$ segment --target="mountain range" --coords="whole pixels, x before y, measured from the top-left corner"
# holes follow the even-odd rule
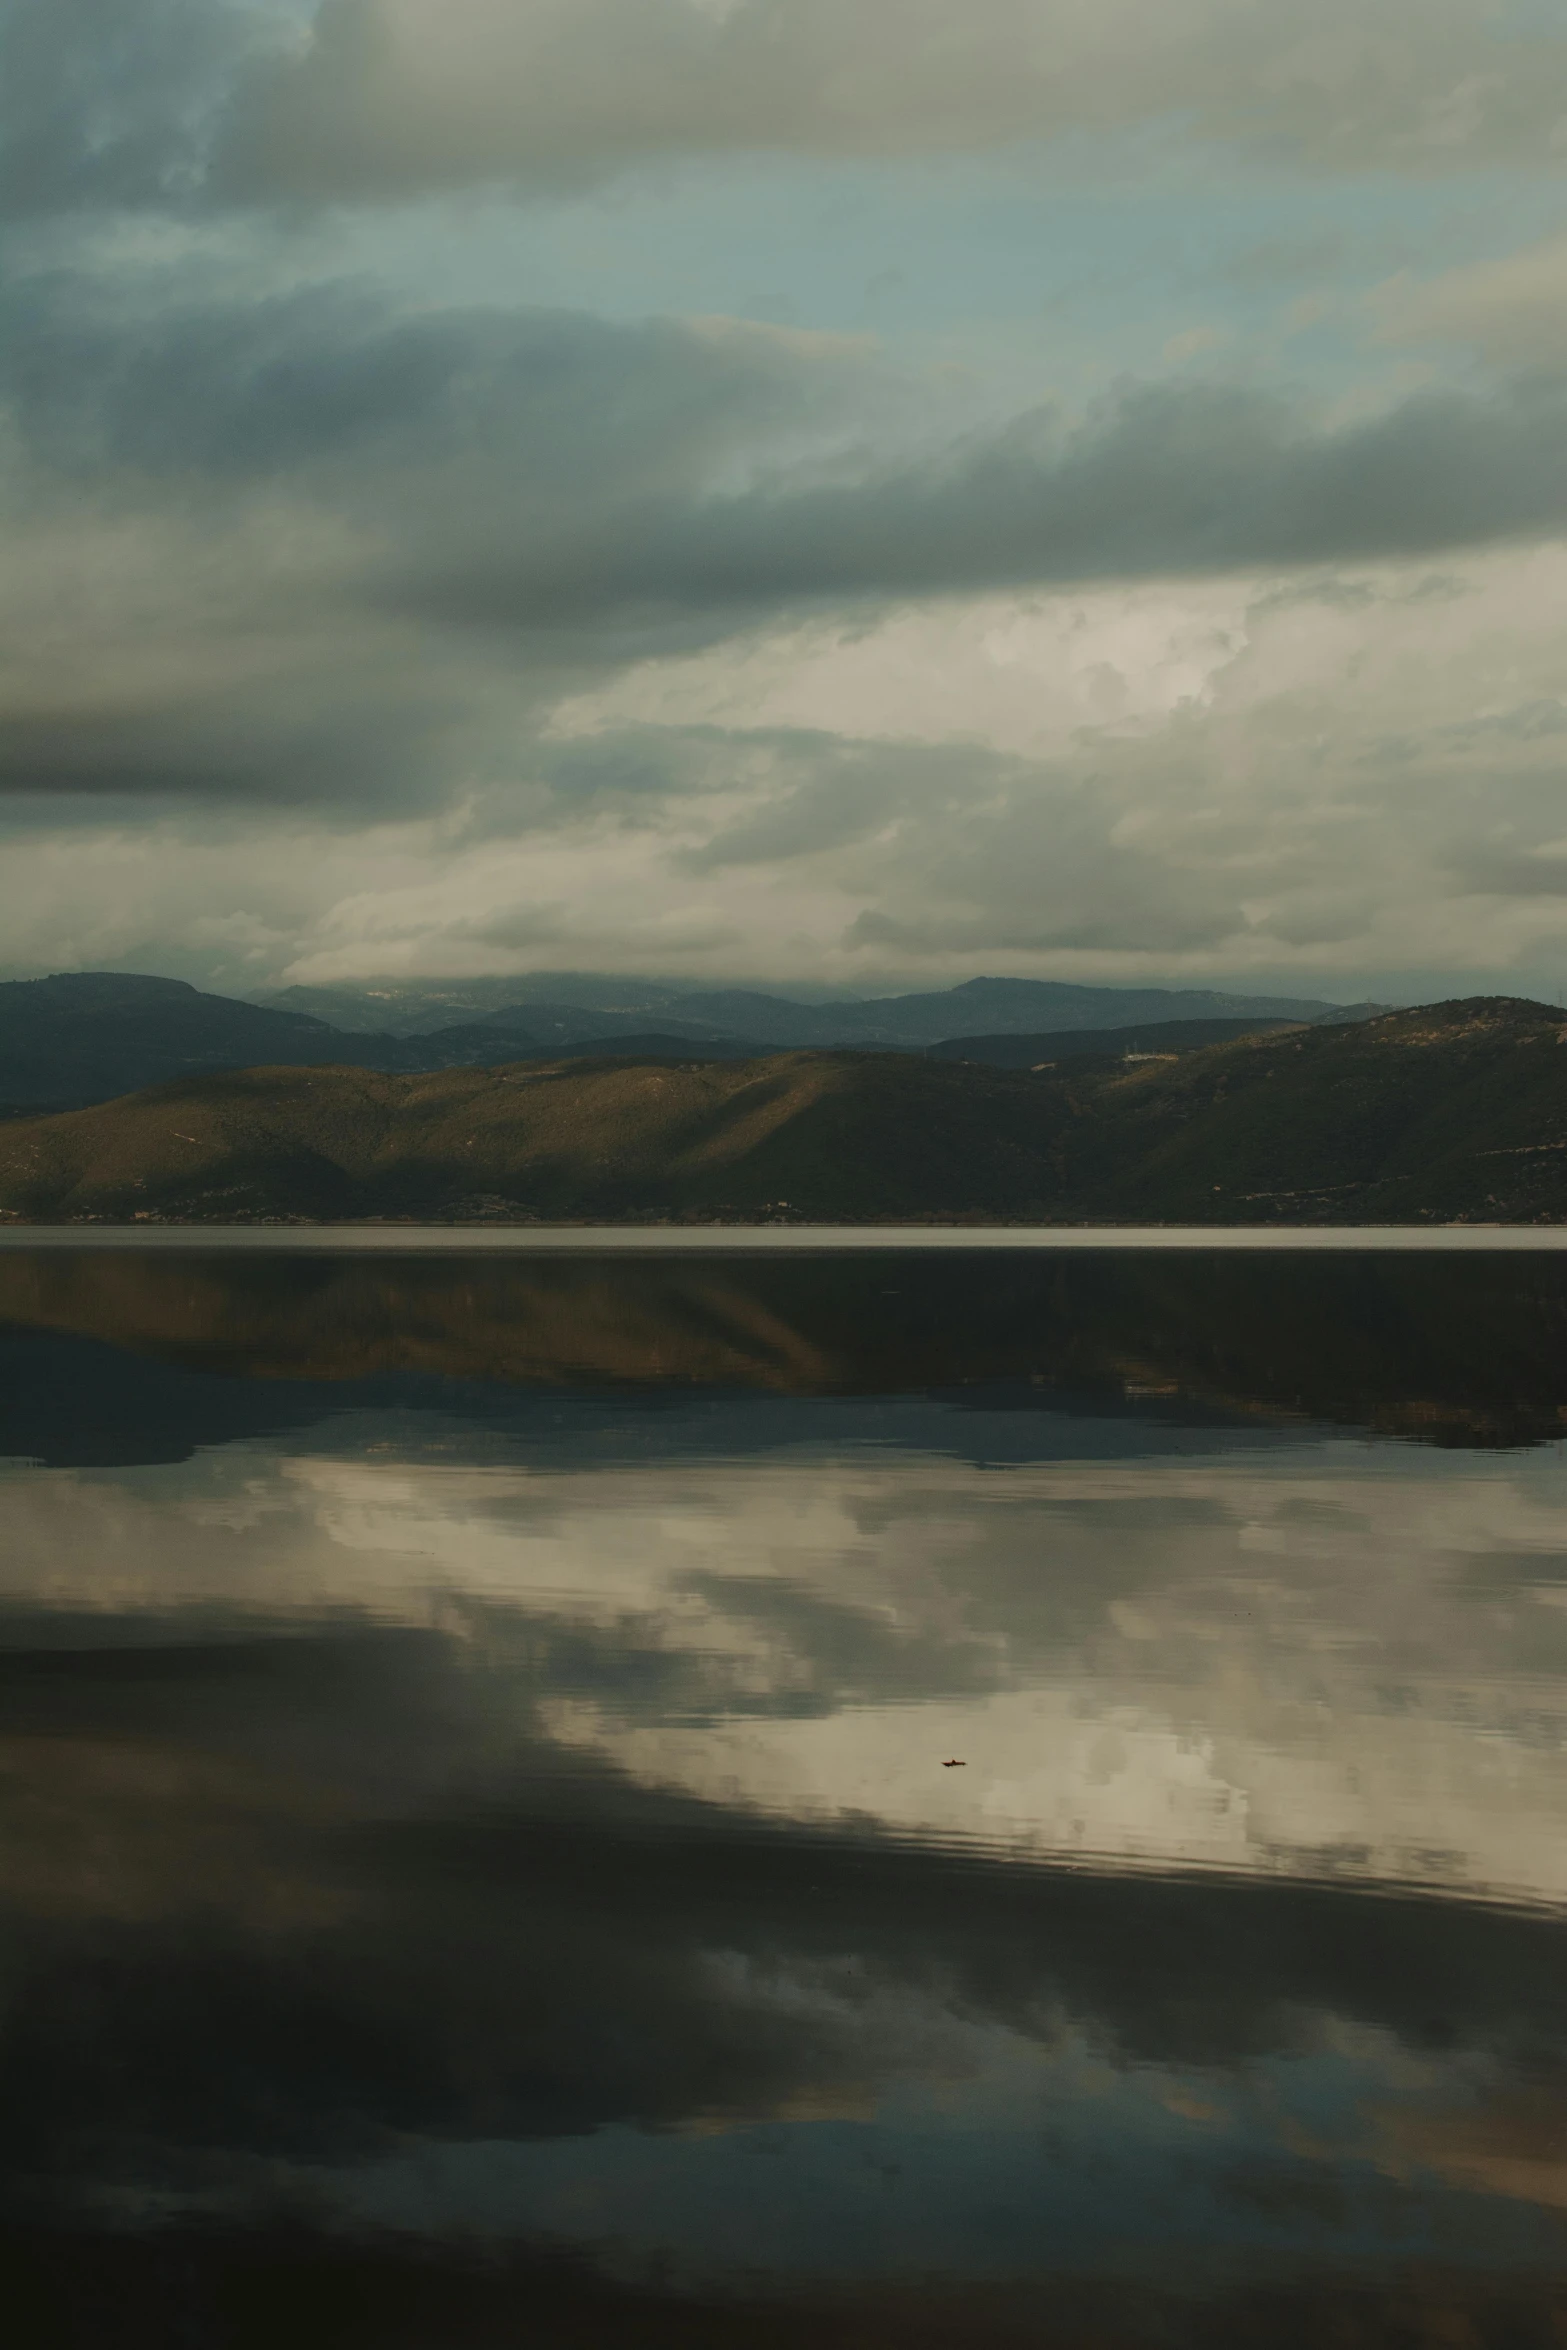
[[[1220,1017],[1310,1018],[1341,1016],[1345,1008],[1314,999],[1195,990],[1089,987],[1062,982],[980,977],[944,990],[865,999],[849,997],[811,1002],[747,988],[693,989],[592,974],[536,974],[524,979],[453,983],[437,988],[389,985],[372,991],[291,988],[266,1000],[272,1008],[315,1016],[343,1030],[385,1029],[400,1035],[431,1035],[467,1020],[528,1030],[544,1041],[568,1027],[573,1037],[650,1028],[693,1037],[728,1036],[783,1048],[861,1044],[916,1048],[968,1033],[1121,1026],[1130,1022]]]
[[[1164,1057],[1087,1057],[1034,1071],[902,1053],[795,1051],[746,1060],[538,1059],[405,1076],[336,1067],[259,1068],[176,1081],[82,1111],[10,1122],[0,1133],[0,1213],[15,1221],[485,1220],[1159,1222],[1185,1225],[1456,1221],[1554,1223],[1567,1217],[1567,1027],[1555,1006],[1484,997],[1333,1025],[1295,1025]]]
[[[180,981],[129,974],[89,972],[0,984],[0,1109],[29,1111],[85,1106],[171,1079],[246,1067],[359,1067],[394,1074],[490,1065],[532,1054],[619,1052],[647,1058],[695,1053],[707,1058],[735,1058],[817,1045],[917,1051],[979,1031],[1039,1036],[1061,1026],[1085,1032],[1143,1024],[1218,1018],[1251,1026],[1260,1020],[1340,1018],[1368,1009],[1190,991],[1092,989],[1023,980],[975,980],[945,992],[823,1005],[737,990],[698,996],[590,975],[358,994],[296,989],[264,1004],[204,993]],[[536,991],[570,984],[590,1000],[579,1003]],[[533,988],[529,1001],[494,1003],[495,991]],[[343,1015],[336,1026],[312,1007],[325,1002]],[[365,1014],[378,1006],[386,1026],[365,1025]]]

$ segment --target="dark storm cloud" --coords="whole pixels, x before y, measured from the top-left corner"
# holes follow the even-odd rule
[[[157,709],[135,706],[91,714],[63,710],[0,718],[0,803],[46,802],[51,823],[60,819],[62,802],[79,802],[100,819],[123,803],[260,803],[281,808],[339,802],[363,818],[369,804],[378,810],[416,807],[430,797],[429,756],[438,727],[438,712],[402,697],[389,707],[386,686],[338,679],[335,706],[312,711],[279,705],[271,692],[171,698]]]
[[[696,478],[746,432],[807,420],[821,378],[835,371],[791,359],[788,339],[758,328],[708,329],[661,321],[624,327],[566,311],[446,310],[410,317],[359,284],[330,283],[246,301],[157,300],[141,311],[120,311],[106,290],[61,275],[19,283],[0,309],[0,394],[37,457],[70,474],[118,467],[159,479],[310,481],[348,496],[368,472],[381,469],[376,492],[416,496],[420,469],[458,461],[478,475],[478,496],[521,489],[558,503],[606,499],[671,477]]]
[[[562,312],[449,312],[409,319],[359,289],[338,287],[119,320],[47,282],[20,289],[6,306],[0,390],[35,456],[69,477],[113,471],[164,484],[265,482],[328,501],[386,531],[385,593],[452,622],[545,628],[701,608],[749,613],[797,600],[872,597],[1398,557],[1556,533],[1567,523],[1567,385],[1538,375],[1491,392],[1422,392],[1367,420],[1325,429],[1283,397],[1214,384],[1129,385],[1071,428],[1047,410],[900,461],[878,463],[855,421],[885,387],[880,362],[857,345],[741,327],[608,323]],[[787,458],[792,435],[832,436],[833,467]],[[762,486],[720,490],[724,469],[773,458]]]
[[[1043,410],[953,442],[888,456],[869,429],[892,381],[883,359],[859,342],[725,323],[612,323],[558,311],[408,313],[357,285],[330,285],[242,300],[182,299],[179,280],[131,309],[104,283],[62,275],[19,280],[0,302],[0,393],[29,525],[70,538],[85,516],[195,534],[201,556],[165,630],[175,661],[137,651],[136,688],[114,630],[136,607],[82,607],[69,695],[39,685],[0,717],[0,789],[15,798],[173,797],[419,808],[502,777],[516,822],[583,804],[646,806],[745,764],[723,740],[515,749],[530,713],[603,664],[713,641],[787,611],[961,592],[1401,557],[1552,535],[1567,526],[1567,386],[1542,374],[1495,389],[1420,393],[1369,419],[1329,427],[1278,396],[1204,383],[1128,386],[1075,425]],[[865,812],[898,788],[890,760],[866,753],[832,761],[843,799],[808,789],[705,852],[713,867],[864,832]],[[988,881],[942,936],[1032,947],[1120,942],[1098,917],[1005,918]],[[1137,891],[1141,942],[1186,948],[1226,934],[1224,908]],[[235,607],[222,662],[203,649],[218,582]],[[911,777],[920,797],[973,787],[936,758]],[[180,556],[148,556],[160,596],[181,591]],[[862,938],[900,947],[916,938],[879,915]],[[510,715],[486,716],[504,678]]]
[[[541,626],[566,615],[686,606],[756,611],[797,600],[899,596],[1400,557],[1554,534],[1567,525],[1567,390],[1536,380],[1492,394],[1424,393],[1363,424],[1320,431],[1294,406],[1270,395],[1205,385],[1132,387],[1068,432],[1049,414],[1027,417],[925,459],[827,487],[627,507],[609,544],[595,540],[551,550],[547,572],[523,556],[407,583],[421,610],[456,621]]]
[[[203,181],[211,129],[226,98],[266,42],[267,20],[261,8],[241,0],[0,0],[0,214],[23,217],[78,208],[177,204],[190,198]]]
[[[410,319],[351,285],[224,303],[179,300],[122,311],[110,289],[62,274],[17,282],[0,301],[0,410],[11,425],[11,485],[33,549],[12,537],[22,630],[35,625],[47,658],[21,665],[0,718],[0,792],[29,797],[212,798],[416,807],[450,791],[454,770],[480,785],[494,750],[481,742],[485,686],[440,639],[422,638],[393,609],[411,580],[522,546],[547,570],[551,550],[593,541],[609,567],[620,515],[654,498],[675,507],[698,496],[711,469],[774,431],[799,427],[841,392],[844,363],[794,363],[766,331],[606,325],[574,314],[473,312]],[[535,796],[544,802],[655,788],[653,774],[601,773],[603,755],[562,751],[540,760]],[[50,683],[59,634],[19,573],[54,559],[66,566],[76,615],[69,671]],[[604,657],[597,612],[534,663],[533,693],[558,691],[572,663]],[[661,628],[662,640],[697,641],[723,631],[691,614]],[[529,678],[510,675],[509,740],[528,704]],[[94,532],[113,539],[113,564],[93,557]]]

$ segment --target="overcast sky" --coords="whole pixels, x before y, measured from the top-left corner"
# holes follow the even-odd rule
[[[165,971],[222,988],[583,967],[881,989],[1001,973],[1345,995],[1567,989],[1567,8],[1543,0],[0,0],[0,956],[9,975],[92,966]]]

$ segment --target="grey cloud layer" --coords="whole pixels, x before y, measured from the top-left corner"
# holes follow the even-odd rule
[[[406,315],[366,288],[334,282],[250,301],[168,300],[124,313],[101,291],[57,276],[18,285],[0,313],[0,392],[34,454],[66,474],[123,469],[158,479],[305,479],[348,496],[374,473],[378,491],[412,495],[416,469],[456,465],[560,506],[702,478],[747,435],[806,420],[831,366],[792,361],[790,343],[764,329],[708,329],[661,321],[625,328],[571,312],[476,310]]]
[[[901,0],[447,0],[439,12],[403,0],[324,0],[313,45],[277,75],[259,78],[236,114],[218,168],[242,189],[356,197],[491,178],[577,184],[660,154],[764,148],[847,154],[992,147],[1007,140],[1181,117],[1190,131],[1326,161],[1436,165],[1519,150],[1545,154],[1567,104],[1567,36],[1497,0],[1318,0],[1308,13],[1289,0]]]
[[[1567,390],[1532,379],[1492,394],[1424,393],[1367,422],[1326,432],[1279,397],[1209,385],[1131,387],[1071,431],[1047,411],[908,464],[819,487],[700,498],[678,508],[651,500],[622,512],[613,534],[485,557],[476,547],[466,566],[408,587],[424,611],[455,620],[539,626],[569,615],[691,607],[747,612],[796,599],[882,597],[1417,555],[1502,540],[1552,536],[1567,523]]]
[[[206,180],[211,147],[228,104],[279,28],[258,0],[4,0],[0,0],[0,214],[23,217],[84,206],[179,204],[196,196]]]
[[[1512,0],[1251,0],[802,0],[319,0],[42,0],[6,0],[0,11],[0,206],[24,213],[83,203],[371,201],[486,183],[546,190],[591,185],[661,157],[765,151],[868,155],[987,149],[1011,141],[1169,120],[1185,133],[1323,164],[1433,170],[1507,158],[1559,163],[1558,125],[1567,114],[1567,30]]]
[[[736,326],[616,325],[566,313],[451,312],[410,318],[356,290],[327,286],[246,304],[178,307],[123,321],[43,282],[14,295],[0,324],[0,391],[34,459],[63,478],[101,477],[217,496],[260,483],[333,502],[380,537],[383,590],[457,621],[542,627],[658,608],[748,610],[788,601],[1360,560],[1556,534],[1567,522],[1567,386],[1537,373],[1489,390],[1427,391],[1336,429],[1275,394],[1203,382],[1129,385],[1070,427],[1051,409],[889,463],[874,453],[874,410],[887,385],[880,361],[853,345]]]
[[[779,772],[761,813],[714,832],[707,845],[684,862],[699,873],[801,858],[832,859],[872,902],[853,920],[847,937],[851,947],[909,952],[1137,950],[1178,954],[1216,947],[1245,928],[1239,882],[1219,861],[1184,870],[1165,843],[1121,839],[1118,828],[1134,802],[1113,772],[1082,773],[1073,761],[1031,761],[987,752],[972,744],[851,743],[809,738],[779,742]]]
[[[597,545],[606,564],[619,516],[653,501],[675,510],[699,495],[712,470],[771,437],[805,430],[841,371],[792,363],[774,336],[657,324],[621,329],[575,315],[479,313],[410,320],[352,288],[324,287],[247,303],[167,303],[123,314],[101,292],[63,278],[19,284],[0,304],[0,476],[13,524],[0,597],[15,607],[11,661],[0,669],[0,793],[329,802],[407,810],[483,774],[482,732],[496,675],[479,667],[390,608],[413,582],[528,546],[545,572],[564,546]],[[603,656],[584,631],[569,645],[559,632],[529,666],[557,690],[563,671]],[[511,674],[512,724],[529,684]],[[56,605],[72,612],[68,646],[59,639]]]
[[[738,326],[622,325],[552,311],[405,314],[362,289],[325,286],[244,303],[165,298],[127,314],[105,290],[57,277],[15,286],[0,311],[0,403],[12,428],[12,498],[35,532],[69,539],[84,514],[162,531],[173,516],[207,542],[172,630],[199,633],[218,568],[236,600],[228,652],[143,658],[132,688],[122,657],[100,691],[93,620],[85,613],[63,698],[29,679],[0,694],[0,790],[415,804],[483,778],[483,706],[503,672],[511,695],[545,697],[576,671],[747,630],[782,610],[976,590],[1351,561],[1549,536],[1567,527],[1567,389],[1539,374],[1496,389],[1421,393],[1368,420],[1331,429],[1276,396],[1200,383],[1129,387],[1073,427],[1048,413],[896,460],[874,454],[871,423],[889,384],[883,361],[859,346]],[[594,797],[591,760],[536,759],[544,799]],[[295,551],[283,562],[257,553],[263,536]]]

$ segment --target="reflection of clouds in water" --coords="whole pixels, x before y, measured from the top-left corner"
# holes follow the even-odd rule
[[[430,2147],[310,2180],[328,2205],[379,2225],[596,2242],[625,2264],[658,2252],[690,2281],[771,2269],[866,2277],[906,2274],[1020,2275],[1040,2266],[1079,2272],[1105,2262],[1160,2272],[1316,2235],[1341,2248],[1374,2234],[1390,2200],[1377,2170],[1377,2125],[1361,2112],[1369,2100],[1414,2100],[1409,2128],[1460,2134],[1452,2067],[1414,2064],[1395,2042],[1364,2032],[1352,2051],[1331,2045],[1225,2078],[1169,2066],[1113,2064],[1081,2031],[1065,2026],[1053,2040],[956,2015],[933,1999],[891,1992],[865,2001],[861,2022],[878,2039],[904,2034],[903,2058],[870,2095],[803,2095],[765,2116],[700,2117],[673,2138],[614,2128],[591,2137]],[[1403,2224],[1421,2231],[1429,2213],[1403,2201]],[[1323,2226],[1324,2188],[1338,2203]]]
[[[1456,2105],[1436,2098],[1409,2108],[1392,2103],[1367,2109],[1377,2131],[1377,2157],[1381,2168],[1402,2179],[1425,2173],[1451,2186],[1567,2212],[1567,2135],[1560,2096],[1533,2085],[1510,2086]]]
[[[731,1691],[724,1722],[831,1737],[876,1713],[868,1704],[780,1715],[768,1648],[695,1684],[683,1655],[633,1647],[657,1615],[562,1618],[553,1582],[523,1608],[440,1601],[441,1627],[348,1609],[324,1576],[325,1604],[243,1619],[172,1608],[127,1647],[121,1617],[39,1618],[45,1642],[0,1658],[0,1692],[16,1729],[0,1751],[0,1892],[15,1994],[0,2045],[0,2177],[143,2224],[150,2213],[266,2214],[278,2199],[326,2224],[378,2219],[460,2243],[546,2234],[699,2272],[749,2261],[787,2275],[1043,2274],[1072,2259],[1117,2275],[1138,2243],[1161,2260],[1364,2250],[1395,2263],[1461,2206],[1482,2259],[1540,2258],[1537,2179],[1463,2173],[1462,2149],[1559,2068],[1561,1952],[1556,1920],[1289,1884],[1019,1868],[976,1849],[770,1816],[749,1800],[703,1802],[539,1734],[574,1682],[600,1723],[659,1722],[696,1687]],[[325,1541],[292,1492],[277,1505],[336,1570],[381,1559]],[[234,1573],[219,1509],[203,1507],[210,1582]],[[1446,2169],[1397,2134],[1406,2123],[1447,2147]],[[879,1708],[916,1724],[946,1697]]]
[[[886,1828],[1058,1852],[1255,1869],[1323,1869],[1567,1897],[1563,1843],[1563,1456],[1555,1450],[1486,1460],[1339,1446],[1299,1459],[1058,1465],[988,1473],[948,1460],[880,1456],[554,1473],[358,1459],[286,1459],[240,1447],[181,1471],[9,1478],[4,1593],[12,1610],[168,1617],[363,1618],[459,1633],[495,1704],[569,1752],[615,1765],[641,1783],[807,1820],[855,1813]]]

